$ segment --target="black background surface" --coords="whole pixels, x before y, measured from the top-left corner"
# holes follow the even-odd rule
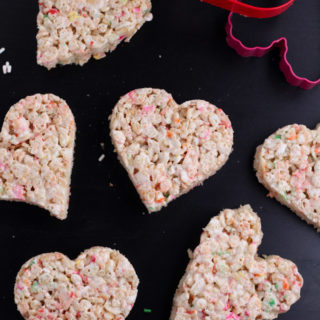
[[[288,85],[278,67],[278,52],[274,52],[261,59],[240,57],[226,45],[224,28],[227,16],[227,12],[195,0],[153,0],[154,22],[145,24],[129,44],[123,44],[105,59],[98,61],[92,60],[83,67],[72,66],[60,67],[49,72],[35,62],[37,1],[0,0],[0,47],[6,47],[6,52],[0,56],[0,66],[8,60],[14,67],[11,75],[0,75],[0,119],[3,119],[10,106],[27,95],[50,92],[60,96],[68,102],[75,116],[78,130],[68,219],[62,222],[50,217],[47,211],[25,204],[0,202],[1,221],[0,226],[0,307],[0,319],[21,319],[13,300],[13,287],[16,274],[24,262],[35,255],[46,252],[59,251],[74,259],[84,249],[97,245],[118,249],[129,258],[141,280],[137,302],[128,319],[135,320],[161,320],[169,318],[173,295],[188,262],[187,249],[198,245],[201,230],[215,214],[224,208],[235,208],[242,204],[250,203],[262,219],[264,237],[259,254],[277,254],[296,263],[305,280],[301,300],[286,314],[279,316],[283,320],[318,320],[320,312],[320,237],[313,228],[303,222],[287,208],[266,197],[267,191],[257,181],[252,166],[255,147],[279,127],[293,123],[301,123],[313,128],[320,119],[320,87],[308,92]],[[117,159],[110,142],[107,118],[120,96],[133,89],[142,87],[162,88],[173,94],[177,102],[200,98],[216,104],[230,116],[235,132],[234,151],[226,165],[201,187],[176,200],[158,214],[142,215],[145,210],[127,176]],[[235,17],[235,31],[247,44],[266,44],[276,36],[285,35],[289,41],[289,58],[298,74],[315,78],[320,75],[319,55],[320,49],[320,2],[316,0],[297,0],[294,6],[282,16],[265,21],[260,21]],[[101,163],[97,160],[102,153],[100,142],[106,143],[106,159]],[[145,314],[143,308],[153,309],[151,314]]]

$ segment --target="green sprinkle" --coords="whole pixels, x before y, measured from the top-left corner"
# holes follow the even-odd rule
[[[275,286],[276,289],[280,288],[279,287],[278,283],[276,283]]]
[[[283,297],[286,301],[287,296],[285,295]]]
[[[275,304],[275,301],[276,300],[272,299],[269,301],[269,304],[272,308]]]
[[[154,209],[154,207],[153,206],[149,206],[149,209],[153,211]]]
[[[281,139],[281,135],[277,135],[276,134],[275,139]]]
[[[31,292],[36,293],[38,292],[39,283],[36,281],[34,281],[31,288]]]
[[[213,255],[217,255],[216,254],[220,256],[225,255],[227,255],[231,253],[228,251],[219,251],[217,252],[212,252]]]
[[[151,313],[153,311],[150,309],[146,309],[145,307],[144,312],[147,313]]]
[[[112,27],[112,21],[109,21],[109,26]]]
[[[44,14],[43,18],[44,16],[44,18],[48,18],[48,15]]]
[[[35,260],[32,260],[29,265],[29,267],[30,267],[35,264]]]
[[[287,193],[285,192],[281,192],[281,195],[284,200],[287,201]]]
[[[164,197],[167,198],[171,195],[169,194],[171,193],[167,192],[165,194],[164,192]]]

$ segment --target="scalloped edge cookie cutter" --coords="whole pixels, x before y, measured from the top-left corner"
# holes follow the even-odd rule
[[[233,49],[240,55],[244,57],[261,57],[265,55],[272,50],[276,48],[280,48],[280,59],[279,66],[289,84],[308,90],[320,84],[320,78],[315,81],[310,80],[306,78],[298,76],[293,70],[292,66],[287,58],[288,47],[288,43],[287,38],[281,37],[273,41],[270,45],[263,47],[258,46],[254,47],[249,47],[245,45],[242,41],[233,35],[233,30],[232,17],[233,13],[229,13],[228,20],[226,26],[227,37],[226,40],[228,45]]]

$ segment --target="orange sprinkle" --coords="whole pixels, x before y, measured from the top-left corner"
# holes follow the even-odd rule
[[[191,314],[195,313],[195,310],[187,310],[187,312],[186,310],[187,314]]]
[[[315,150],[316,155],[317,154],[319,153],[319,149],[317,147]]]
[[[288,290],[289,286],[287,281],[285,278],[282,283],[282,285],[284,290]]]
[[[164,201],[165,199],[166,198],[161,198],[155,201],[156,203],[160,203]]]
[[[167,132],[167,137],[171,138],[172,136],[172,132],[170,131]]]
[[[228,122],[224,120],[221,120],[220,125],[224,126],[226,128],[230,128],[231,126],[232,125]]]
[[[287,139],[290,140],[295,140],[297,138],[296,133],[294,133]]]
[[[180,118],[179,118],[175,120],[176,123],[180,123]]]

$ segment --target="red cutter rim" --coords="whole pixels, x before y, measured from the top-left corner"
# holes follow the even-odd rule
[[[285,3],[281,5],[276,7],[264,8],[254,6],[246,4],[237,0],[201,0],[201,1],[230,11],[236,13],[249,17],[256,18],[270,18],[279,15],[287,10],[294,2],[294,0],[290,0]]]

